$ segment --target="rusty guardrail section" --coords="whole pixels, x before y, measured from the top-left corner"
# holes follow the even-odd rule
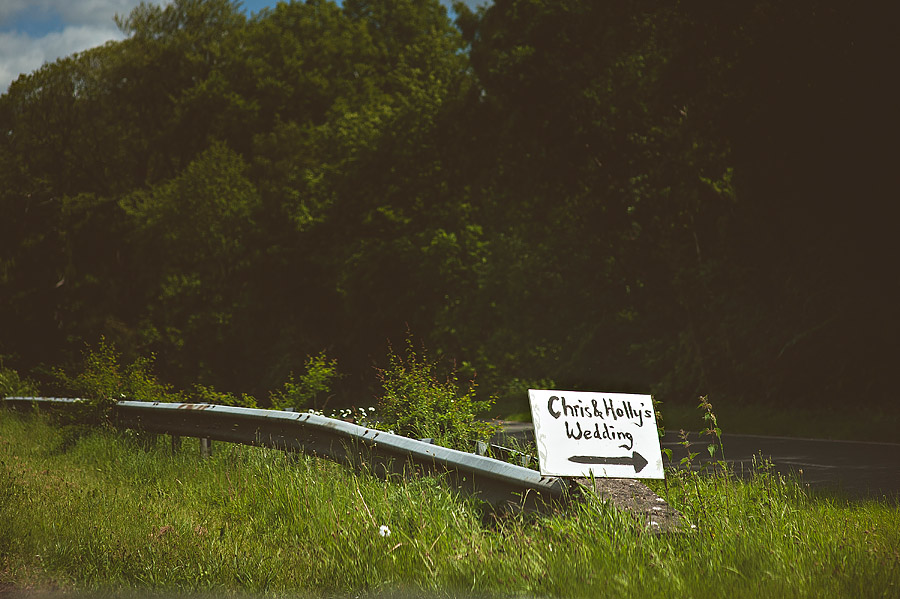
[[[496,507],[537,511],[557,502],[565,502],[573,489],[568,480],[552,477],[543,477],[536,471],[488,457],[446,448],[406,437],[314,414],[205,404],[119,401],[114,408],[117,426],[170,435],[194,437],[300,452],[329,459],[358,468],[364,468],[381,477],[392,473],[402,474],[413,470],[425,473],[447,476],[451,483]],[[7,397],[3,401],[4,406],[37,409],[63,409],[82,400],[66,398]]]

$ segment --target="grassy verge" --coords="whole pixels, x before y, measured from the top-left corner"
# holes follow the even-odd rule
[[[900,595],[900,510],[897,505],[808,498],[797,485],[763,472],[751,482],[673,473],[657,490],[699,526],[694,533],[657,537],[645,533],[641,525],[598,502],[588,502],[547,517],[484,517],[473,500],[460,497],[432,477],[385,482],[312,457],[289,457],[275,451],[219,444],[212,458],[200,461],[194,442],[172,455],[163,439],[147,448],[130,436],[101,430],[73,440],[43,418],[19,416],[0,411],[0,583],[20,588],[103,589],[275,596],[364,595],[399,590],[438,595],[601,597],[850,597],[894,597]]]

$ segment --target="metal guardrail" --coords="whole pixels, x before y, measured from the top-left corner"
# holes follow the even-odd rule
[[[120,401],[115,405],[114,416],[117,426],[176,436],[185,436],[302,452],[368,470],[379,476],[408,473],[412,469],[419,472],[446,476],[451,483],[496,507],[537,511],[558,502],[564,502],[570,497],[573,483],[566,479],[542,476],[536,471],[488,457],[446,448],[406,437],[314,414],[205,404]],[[8,397],[3,399],[3,406],[29,409],[62,409],[84,400],[65,398]]]

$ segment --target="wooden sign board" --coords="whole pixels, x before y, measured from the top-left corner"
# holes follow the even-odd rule
[[[540,473],[545,476],[632,478],[664,479],[662,459],[653,403],[650,395],[542,390],[528,390],[539,456]]]

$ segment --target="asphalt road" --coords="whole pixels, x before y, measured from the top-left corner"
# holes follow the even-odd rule
[[[750,477],[763,464],[770,461],[773,470],[786,476],[799,476],[801,481],[815,491],[836,492],[855,498],[885,498],[891,501],[900,501],[900,443],[880,443],[730,434],[726,434],[722,436],[725,460],[739,476]],[[697,453],[693,463],[695,469],[722,458],[720,453],[711,459],[707,447],[710,442],[707,436],[701,440],[693,433],[688,440],[693,444],[688,450]],[[672,461],[663,458],[667,465],[678,466],[688,453],[675,433],[667,433],[661,442],[662,448],[672,449]],[[500,437],[513,437],[521,440],[534,439],[534,432],[530,423],[505,423]]]

